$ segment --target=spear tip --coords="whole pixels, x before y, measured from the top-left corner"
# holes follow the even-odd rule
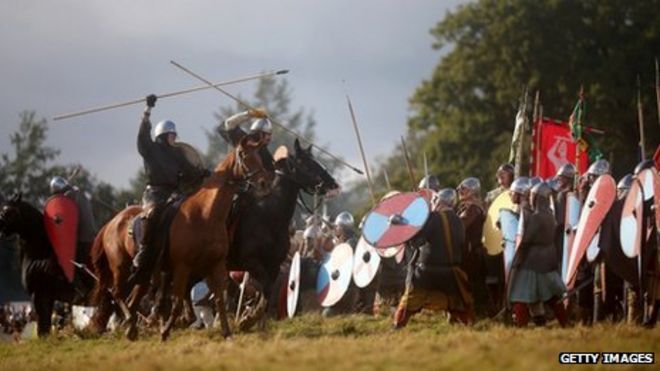
[[[284,70],[280,70],[276,72],[276,75],[280,75],[287,74],[291,71],[287,69],[282,69]]]

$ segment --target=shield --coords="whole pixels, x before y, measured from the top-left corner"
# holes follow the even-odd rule
[[[420,188],[417,193],[425,199],[429,205],[431,204],[433,197],[435,194],[435,193],[432,189],[424,188]]]
[[[72,323],[75,329],[81,331],[88,327],[96,310],[96,307],[92,307],[72,305],[71,309]]]
[[[380,257],[375,248],[367,243],[364,238],[360,238],[355,250],[353,265],[353,280],[358,287],[363,288],[369,285],[373,280],[377,274],[380,263]]]
[[[654,188],[655,178],[657,177],[657,173],[655,169],[651,168],[648,168],[641,171],[637,176],[637,178],[640,182],[642,186],[644,198],[644,201],[647,201],[654,197]]]
[[[585,204],[581,212],[578,224],[577,231],[571,251],[568,263],[567,274],[565,282],[569,289],[573,287],[578,266],[594,236],[613,203],[616,196],[616,184],[613,178],[609,175],[605,174],[600,176],[594,183],[588,194]]]
[[[386,248],[376,248],[376,251],[379,256],[386,259],[388,258],[392,258],[398,256],[399,253],[404,250],[405,246],[404,244],[400,245]]]
[[[403,244],[415,236],[424,225],[428,217],[430,211],[428,202],[416,192],[400,193],[384,200],[370,211],[367,215],[363,229],[363,236],[368,243],[377,248],[384,248]]]
[[[594,236],[592,240],[587,248],[586,254],[587,260],[589,263],[593,263],[597,258],[600,252],[599,242],[600,240],[600,227],[599,230]]]
[[[200,153],[197,149],[190,145],[186,143],[182,142],[176,142],[174,146],[180,150],[188,162],[194,167],[201,170],[206,169],[205,164],[203,159]]]
[[[352,277],[353,251],[350,245],[343,243],[334,247],[333,252],[326,257],[318,271],[316,290],[318,302],[324,307],[329,307],[335,304],[341,299],[348,289]]]
[[[643,188],[641,183],[636,178],[632,183],[624,202],[621,216],[620,229],[620,241],[623,252],[627,257],[632,258],[638,256],[642,240],[643,208]]]
[[[503,250],[503,254],[505,274],[505,282],[508,282],[512,264],[515,253],[516,236],[518,228],[519,220],[518,214],[508,209],[501,209],[499,213],[499,217],[503,238],[502,242],[504,245]]]
[[[497,222],[500,215],[500,211],[503,209],[513,210],[514,205],[508,192],[503,192],[494,199],[489,208],[486,217],[483,228],[483,236],[482,240],[488,254],[492,256],[502,253],[503,247],[503,233],[497,226]]]
[[[44,205],[44,222],[47,234],[57,257],[58,263],[63,270],[65,276],[69,282],[73,282],[75,267],[73,264],[76,258],[77,233],[78,221],[78,208],[75,202],[70,198],[60,193],[49,198]]]
[[[287,314],[289,318],[293,318],[295,314],[297,306],[299,296],[300,276],[300,254],[297,250],[292,259],[290,267],[287,289]]]
[[[567,279],[567,274],[568,262],[570,254],[570,251],[574,241],[580,214],[581,205],[576,194],[572,192],[569,192],[566,197],[565,218],[565,222],[563,240],[563,247],[561,267],[562,269],[562,278],[566,283]]]

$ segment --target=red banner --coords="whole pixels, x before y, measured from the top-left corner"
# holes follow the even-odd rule
[[[567,163],[575,164],[576,150],[576,144],[572,137],[567,123],[553,120],[547,118],[543,118],[536,123],[533,150],[533,176],[539,176],[543,178],[554,177],[561,166]],[[583,150],[580,155],[580,160],[579,173],[582,174],[587,170],[588,164],[588,154]]]

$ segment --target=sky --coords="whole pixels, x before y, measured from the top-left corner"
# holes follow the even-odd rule
[[[363,168],[345,99],[349,93],[356,113],[369,163],[373,164],[392,150],[405,132],[409,109],[408,100],[422,80],[429,78],[442,53],[431,49],[433,40],[429,31],[458,1],[333,0],[151,1],[64,0],[60,1],[4,0],[0,3],[0,48],[2,55],[0,74],[0,153],[12,153],[8,136],[17,130],[21,110],[34,110],[49,123],[47,144],[62,151],[56,162],[62,164],[79,163],[99,179],[119,187],[125,187],[143,164],[135,145],[143,105],[136,105],[60,121],[50,120],[55,115],[201,85],[168,62],[174,60],[209,80],[221,81],[271,70],[290,69],[286,78],[293,93],[291,109],[302,107],[312,112],[317,122],[316,135],[327,148],[358,168]],[[168,118],[176,122],[180,139],[204,150],[207,146],[205,131],[215,127],[214,111],[233,103],[216,91],[206,91],[159,100],[152,114],[152,123]],[[248,97],[254,93],[256,81],[225,87],[228,92]],[[348,181],[350,171],[343,171],[338,177]]]

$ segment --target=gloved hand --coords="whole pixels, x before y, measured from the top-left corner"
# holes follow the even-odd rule
[[[157,96],[155,94],[151,94],[146,97],[146,103],[148,107],[152,108],[154,107],[157,100]]]
[[[250,109],[247,111],[248,115],[254,118],[265,118],[268,116],[266,110],[263,108],[256,108],[254,109]]]

